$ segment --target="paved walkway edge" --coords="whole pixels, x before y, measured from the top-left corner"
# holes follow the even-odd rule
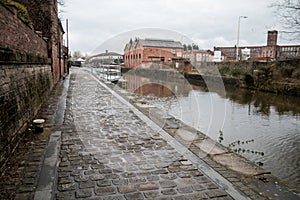
[[[230,195],[235,199],[243,200],[247,200],[251,198],[248,197],[235,187],[233,184],[223,177],[211,167],[198,157],[195,155],[183,145],[177,141],[177,140],[172,137],[160,127],[151,120],[134,106],[126,100],[121,96],[111,89],[105,84],[101,82],[98,78],[93,75],[89,73],[85,72],[86,73],[93,77],[100,85],[106,89],[119,100],[126,105],[142,120],[148,125],[155,130],[174,148],[180,153],[185,156],[189,159],[194,163],[198,165],[196,166],[200,169],[210,178]]]
[[[57,167],[57,162],[60,148],[61,140],[61,131],[56,131],[51,134],[50,138],[49,143],[46,150],[45,155],[44,163],[43,163],[38,182],[38,186],[34,196],[34,200],[51,200],[53,197],[54,193],[54,189],[56,177]]]

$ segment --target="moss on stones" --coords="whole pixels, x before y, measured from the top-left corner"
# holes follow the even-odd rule
[[[31,27],[32,27],[32,23],[29,17],[28,11],[26,7],[20,3],[16,2],[12,0],[3,0],[3,3],[13,5],[17,8],[17,16],[26,24]]]

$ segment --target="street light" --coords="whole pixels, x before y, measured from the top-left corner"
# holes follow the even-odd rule
[[[239,58],[239,41],[240,27],[240,22],[241,18],[245,18],[243,19],[249,18],[246,16],[239,16],[238,21],[238,27],[237,38],[237,42],[236,55],[236,59],[238,62]]]

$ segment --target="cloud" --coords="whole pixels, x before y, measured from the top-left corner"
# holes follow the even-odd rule
[[[241,29],[240,33],[241,39],[241,44],[254,45],[261,45],[266,43],[266,34],[269,27],[277,27],[272,11],[268,6],[271,4],[272,0],[267,0],[263,1],[259,0],[246,1],[234,0],[216,0],[212,1],[204,0],[128,0],[112,0],[108,1],[100,0],[89,0],[85,1],[79,0],[67,0],[66,3],[64,18],[68,18],[70,23],[70,44],[73,51],[91,52],[100,45],[111,38],[123,33],[138,29],[149,28],[159,28],[165,30],[172,30],[194,40],[201,47],[205,49],[211,49],[215,46],[227,45],[234,46],[236,41],[237,31],[238,16],[245,15],[249,17],[241,21]],[[127,38],[127,41],[131,38]]]
[[[134,30],[133,30],[121,33],[110,38],[105,41],[99,45],[96,49],[92,51],[92,54],[95,54],[103,52],[106,50],[115,51],[115,52],[122,53],[125,47],[126,43],[128,43],[130,39],[141,38],[156,38],[171,39],[176,41],[180,41],[182,44],[187,43],[193,43],[193,40],[180,33],[170,30],[163,29],[157,28],[142,28]]]

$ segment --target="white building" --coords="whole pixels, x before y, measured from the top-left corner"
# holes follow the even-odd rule
[[[101,64],[118,64],[123,63],[123,55],[113,52],[110,52],[106,50],[106,52],[104,53],[98,54],[90,57],[89,60],[91,62],[97,62]]]
[[[241,58],[243,60],[248,60],[250,57],[250,49],[249,48],[245,48],[241,50],[241,55],[242,53]]]
[[[220,62],[224,60],[224,58],[222,56],[222,52],[220,51],[214,51],[214,62]]]
[[[193,51],[185,51],[183,55],[183,59],[184,58],[188,60],[193,64],[193,63],[206,62],[214,62],[214,53],[212,51],[208,50],[195,50]]]

